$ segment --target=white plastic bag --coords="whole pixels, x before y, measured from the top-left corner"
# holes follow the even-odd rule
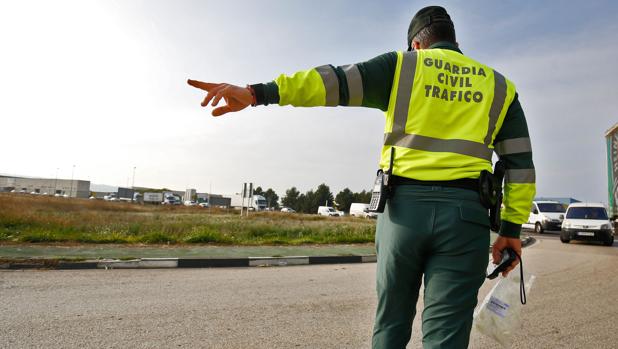
[[[513,341],[513,335],[522,327],[522,307],[520,295],[520,274],[518,266],[516,269],[512,270],[506,278],[500,276],[500,279],[477,308],[474,313],[474,327],[480,332],[489,337],[494,339],[504,347],[509,347]],[[528,294],[536,276],[524,274],[525,288],[526,295]]]

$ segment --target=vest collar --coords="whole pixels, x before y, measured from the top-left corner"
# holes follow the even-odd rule
[[[439,41],[441,42],[437,42],[431,45],[428,49],[446,49],[455,51],[463,54],[462,52],[457,46],[450,42],[446,41]]]

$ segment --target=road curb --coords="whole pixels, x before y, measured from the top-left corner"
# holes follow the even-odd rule
[[[27,269],[55,269],[59,270],[108,269],[160,269],[183,268],[214,268],[237,267],[269,267],[303,265],[346,264],[357,263],[374,263],[378,260],[376,255],[349,255],[345,256],[302,256],[268,257],[224,258],[141,258],[128,260],[112,259],[74,261],[55,259],[0,259],[0,269],[20,270]],[[527,247],[535,242],[534,238],[527,236],[522,239],[522,247]]]
[[[52,269],[65,270],[88,269],[158,269],[181,268],[211,268],[234,267],[263,267],[323,264],[373,263],[377,261],[375,255],[355,255],[351,256],[304,256],[270,257],[224,258],[143,258],[127,260],[110,259],[98,260],[74,261],[51,259],[39,259],[1,260],[0,269],[20,270],[25,269]]]

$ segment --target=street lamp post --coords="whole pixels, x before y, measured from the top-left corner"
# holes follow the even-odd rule
[[[133,191],[132,197],[131,200],[133,202],[135,198],[134,183],[135,185],[135,174],[136,168],[134,165],[133,170],[132,183],[131,188]]]
[[[132,188],[134,188],[135,178],[135,174],[136,168],[134,165],[133,170],[132,184]]]
[[[57,192],[57,184],[58,172],[59,168],[56,168],[55,180],[54,185],[54,191],[53,196],[54,194],[54,197]]]
[[[75,165],[73,165],[72,168],[71,182],[70,191],[69,197],[72,197],[73,187],[73,183],[74,175]]]

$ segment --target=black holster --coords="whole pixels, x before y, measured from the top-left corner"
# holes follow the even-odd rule
[[[505,166],[502,161],[498,161],[495,165],[493,174],[487,170],[483,170],[480,174],[479,181],[479,190],[480,200],[483,206],[489,210],[490,214],[490,226],[491,230],[497,232],[500,230],[501,220],[500,212],[503,198],[502,185],[505,173]]]

